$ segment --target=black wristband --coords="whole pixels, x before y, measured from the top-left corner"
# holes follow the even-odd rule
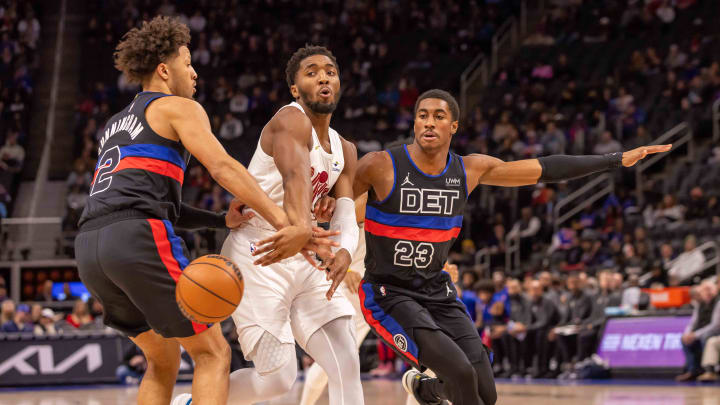
[[[616,152],[603,155],[582,155],[578,156],[560,155],[554,155],[537,158],[543,171],[538,181],[548,183],[570,180],[610,169],[614,169],[622,167],[622,152]]]
[[[612,153],[609,153],[602,156],[604,156],[608,159],[610,167],[608,168],[613,169],[617,169],[622,167],[622,160],[623,152],[616,152]]]
[[[189,229],[214,228],[226,228],[225,213],[218,213],[196,208],[183,203],[180,210],[179,217],[175,224],[178,228]]]

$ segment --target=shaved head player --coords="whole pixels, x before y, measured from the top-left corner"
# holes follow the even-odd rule
[[[191,64],[189,28],[175,19],[158,17],[128,32],[118,46],[115,55],[116,67],[144,88],[129,105],[109,119],[100,139],[99,158],[88,200],[80,221],[80,232],[74,243],[80,277],[91,293],[104,305],[104,323],[129,336],[143,350],[149,365],[138,391],[138,404],[169,404],[180,363],[180,344],[184,347],[195,362],[192,391],[199,404],[226,404],[228,390],[229,346],[222,335],[219,324],[211,326],[192,322],[183,316],[175,301],[175,284],[184,267],[188,265],[188,253],[184,243],[174,232],[174,228],[235,227],[245,220],[237,208],[242,204],[251,207],[277,230],[270,261],[277,261],[297,254],[306,244],[315,246],[322,241],[310,239],[310,232],[299,226],[290,225],[286,214],[262,190],[244,167],[228,155],[212,133],[207,115],[201,105],[192,100],[197,76]],[[227,216],[197,209],[181,203],[181,187],[190,154],[194,155],[208,170],[213,178],[236,197]]]
[[[477,185],[518,186],[567,180],[614,168],[631,166],[649,154],[668,151],[672,145],[645,146],[628,152],[594,156],[574,156],[556,155],[510,162],[479,154],[460,156],[449,151],[452,136],[458,129],[459,108],[455,99],[444,90],[431,90],[420,95],[415,106],[414,143],[364,155],[359,161],[354,186],[355,197],[369,191],[365,216],[366,270],[359,292],[364,317],[374,332],[415,368],[431,368],[438,376],[432,379],[416,370],[409,370],[403,378],[403,386],[421,404],[440,404],[449,399],[453,405],[493,405],[497,398],[489,356],[447,273],[441,271],[449,250],[460,230],[466,199]]]

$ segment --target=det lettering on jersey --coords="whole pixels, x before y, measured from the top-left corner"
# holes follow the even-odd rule
[[[458,190],[427,189],[413,188],[401,188],[401,200],[400,213],[440,214],[447,215],[452,215],[454,205],[456,200],[459,200],[460,195]]]

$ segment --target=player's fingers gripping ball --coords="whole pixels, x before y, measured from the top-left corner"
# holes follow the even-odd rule
[[[205,324],[221,322],[233,313],[242,299],[244,288],[244,283],[242,275],[238,267],[229,259],[220,255],[205,255],[194,260],[183,270],[176,287],[176,300],[179,307],[186,317],[192,321]]]

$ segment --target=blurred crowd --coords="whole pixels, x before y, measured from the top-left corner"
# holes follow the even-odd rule
[[[35,14],[40,2],[35,0],[22,1],[12,0],[0,0],[0,219],[10,216],[13,198],[19,181],[19,175],[22,170],[25,159],[25,145],[28,135],[30,121],[31,103],[39,63],[38,58],[41,26]]]

